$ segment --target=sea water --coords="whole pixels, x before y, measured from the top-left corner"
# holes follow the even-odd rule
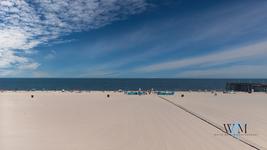
[[[155,90],[224,90],[227,82],[237,82],[260,83],[267,83],[267,79],[109,79],[99,78],[95,79],[89,78],[0,78],[0,90],[63,90],[61,89],[70,90],[101,90],[99,91],[108,90],[137,90],[140,88],[143,90],[148,90],[153,88]]]

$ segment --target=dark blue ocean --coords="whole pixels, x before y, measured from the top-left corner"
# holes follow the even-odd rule
[[[261,83],[267,83],[267,79],[106,79],[76,78],[16,78],[0,78],[0,90],[59,90],[63,89],[68,90],[120,90],[118,89],[127,90],[137,90],[140,88],[146,90],[153,88],[155,90],[224,90],[227,82],[238,82]]]

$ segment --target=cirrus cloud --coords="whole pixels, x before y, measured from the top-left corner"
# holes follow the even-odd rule
[[[219,52],[215,52],[211,53],[201,56],[194,57],[175,60],[166,61],[149,65],[141,67],[134,69],[134,71],[139,72],[147,72],[147,73],[160,71],[173,70],[177,70],[185,67],[194,66],[206,65],[207,66],[215,66],[221,64],[226,64],[228,63],[242,61],[250,59],[258,59],[263,57],[265,58],[266,57],[267,49],[266,50],[267,45],[267,41],[265,40],[263,41],[249,44],[230,49],[226,49]]]
[[[5,74],[17,69],[36,69],[39,65],[38,63],[31,59],[26,55],[28,51],[41,44],[73,32],[77,32],[99,28],[111,23],[111,22],[122,19],[130,15],[141,13],[147,8],[147,4],[145,0],[66,0],[62,1],[50,0],[37,0],[33,1],[25,0],[1,0],[0,5],[0,68],[1,74]]]

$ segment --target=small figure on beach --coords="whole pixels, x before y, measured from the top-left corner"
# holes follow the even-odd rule
[[[184,94],[181,94],[182,99],[184,96]]]
[[[111,95],[107,94],[107,98],[111,97],[109,96]]]
[[[31,95],[31,98],[34,98],[34,95]]]

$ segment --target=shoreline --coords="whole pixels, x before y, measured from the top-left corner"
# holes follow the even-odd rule
[[[123,91],[117,90],[63,90],[65,91],[61,90],[0,90],[0,93],[11,92],[15,92],[13,93],[20,92],[28,92],[26,93],[35,92],[49,92],[66,93],[89,93],[98,92],[102,93],[105,92],[120,93],[124,94],[127,92],[138,92],[138,90],[121,90]],[[147,95],[151,95],[153,94],[158,95],[155,93],[160,92],[174,92],[175,94],[178,93],[209,93],[214,94],[216,93],[227,94],[225,95],[230,94],[267,94],[267,92],[252,92],[252,93],[240,91],[233,91],[215,90],[156,90],[149,94],[144,94]],[[141,92],[149,92],[149,90],[141,90]]]

